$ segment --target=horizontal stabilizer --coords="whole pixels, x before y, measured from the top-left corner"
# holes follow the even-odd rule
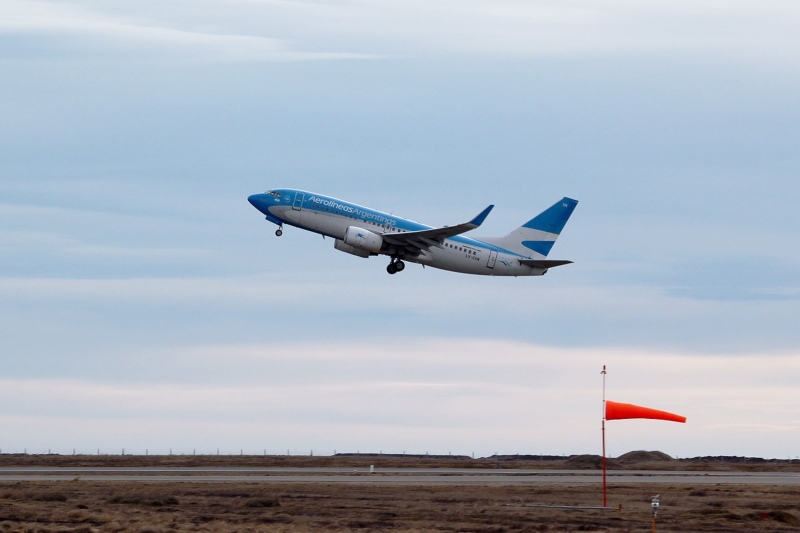
[[[519,261],[521,264],[535,268],[543,269],[547,269],[555,267],[573,263],[573,261],[565,260],[549,260],[527,259],[520,259]]]

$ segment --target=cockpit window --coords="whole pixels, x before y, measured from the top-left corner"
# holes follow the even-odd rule
[[[275,197],[280,197],[281,195],[282,194],[276,191],[268,191],[268,195],[269,194]]]

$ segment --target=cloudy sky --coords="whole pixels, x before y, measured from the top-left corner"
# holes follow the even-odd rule
[[[424,453],[600,453],[601,367],[608,364],[607,397],[687,415],[687,425],[648,421],[609,422],[609,455],[645,448],[681,457],[721,454],[795,458],[800,434],[800,99],[800,7],[789,1],[455,1],[116,0],[0,1],[0,404],[2,452],[105,452],[290,453],[365,451]],[[505,234],[565,195],[581,201],[550,257],[576,261],[539,279],[475,278],[411,265],[400,275],[386,275],[384,258],[361,259],[333,250],[333,242],[289,227],[280,239],[245,198],[275,186],[313,190],[434,225],[462,223],[490,203],[497,206],[475,237]]]

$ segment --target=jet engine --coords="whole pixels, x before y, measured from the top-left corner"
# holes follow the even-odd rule
[[[366,250],[355,247],[347,244],[341,239],[336,239],[334,245],[334,249],[360,257],[367,258],[370,256],[370,252]]]
[[[380,252],[383,242],[382,236],[362,228],[354,226],[349,226],[346,231],[343,241],[347,245],[376,254]]]

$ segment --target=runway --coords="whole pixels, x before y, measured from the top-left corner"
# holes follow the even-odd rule
[[[376,468],[371,472],[369,466],[361,469],[339,468],[167,467],[0,467],[0,482],[37,481],[74,481],[123,482],[262,483],[302,483],[412,485],[548,485],[602,483],[602,473],[596,470],[448,469]],[[794,472],[638,471],[616,471],[608,471],[608,482],[615,484],[637,484],[662,483],[700,485],[772,485],[791,486],[800,485],[800,473]]]

